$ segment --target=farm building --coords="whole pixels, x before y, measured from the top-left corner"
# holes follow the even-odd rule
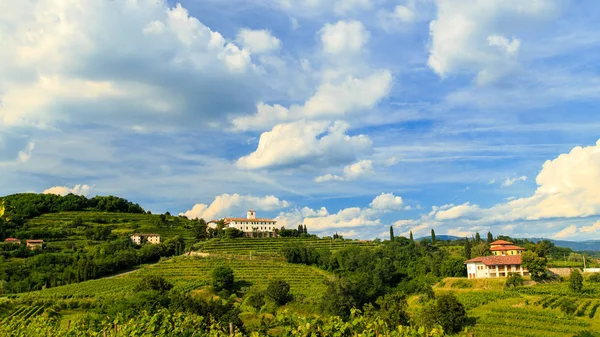
[[[130,237],[131,241],[135,244],[140,245],[144,242],[147,242],[153,244],[160,244],[160,235],[158,234],[143,234],[135,233]]]
[[[16,238],[9,238],[5,239],[4,243],[8,243],[19,244],[21,243],[21,240]]]
[[[44,241],[42,240],[26,240],[26,244],[28,249],[32,250],[37,249],[43,249]]]
[[[521,266],[521,254],[524,248],[513,245],[511,242],[499,240],[491,243],[490,245],[490,249],[494,255],[490,256],[477,257],[466,261],[468,277],[469,279],[478,278],[490,278],[507,277],[510,272],[516,273],[524,276],[528,276],[529,272]]]

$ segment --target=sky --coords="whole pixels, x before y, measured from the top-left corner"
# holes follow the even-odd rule
[[[388,238],[390,225],[397,235],[427,236],[433,228],[437,233],[469,237],[475,233],[574,240],[600,239],[600,29],[598,1],[540,0],[182,0],[0,0],[0,195],[24,192],[122,196],[149,210],[209,219],[244,215],[248,208],[289,228],[306,223],[309,232],[324,236],[336,232],[353,239]]]

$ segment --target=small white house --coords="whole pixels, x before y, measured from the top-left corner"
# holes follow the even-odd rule
[[[130,238],[133,243],[139,245],[141,245],[144,240],[151,244],[160,244],[160,235],[158,234],[144,234],[134,233]]]

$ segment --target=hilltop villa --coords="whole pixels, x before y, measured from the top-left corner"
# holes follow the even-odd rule
[[[3,242],[8,243],[17,244],[21,244],[21,240],[20,240],[17,238],[8,238]]]
[[[247,236],[251,236],[254,232],[261,233],[265,233],[260,236],[272,237],[276,236],[275,232],[276,226],[277,221],[265,218],[257,218],[255,210],[248,210],[246,218],[225,218],[223,219],[225,226],[231,228],[235,228],[243,232]],[[211,221],[211,223],[216,223],[216,221]]]
[[[507,277],[508,273],[511,272],[519,274],[523,276],[528,276],[529,272],[521,266],[521,253],[526,249],[514,245],[510,242],[502,240],[491,242],[490,249],[494,255],[490,256],[477,257],[466,261],[468,276],[469,279],[480,278],[488,278]]]
[[[160,244],[160,235],[158,234],[144,234],[134,233],[130,238],[133,243],[139,245],[141,245],[143,241],[143,238],[146,238],[146,241],[151,244]]]

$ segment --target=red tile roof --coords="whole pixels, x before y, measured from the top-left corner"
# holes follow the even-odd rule
[[[495,241],[489,244],[492,245],[513,245],[513,243],[508,241],[502,240],[499,240]]]
[[[5,242],[20,242],[20,240],[16,238],[9,238],[5,239]]]
[[[471,263],[478,262],[482,263],[486,265],[521,265],[521,255],[512,255],[510,256],[493,256],[477,257],[469,260],[464,263]]]
[[[492,251],[496,251],[513,250],[526,250],[523,248],[518,246],[510,245],[503,245],[499,247],[493,247],[489,249]]]

